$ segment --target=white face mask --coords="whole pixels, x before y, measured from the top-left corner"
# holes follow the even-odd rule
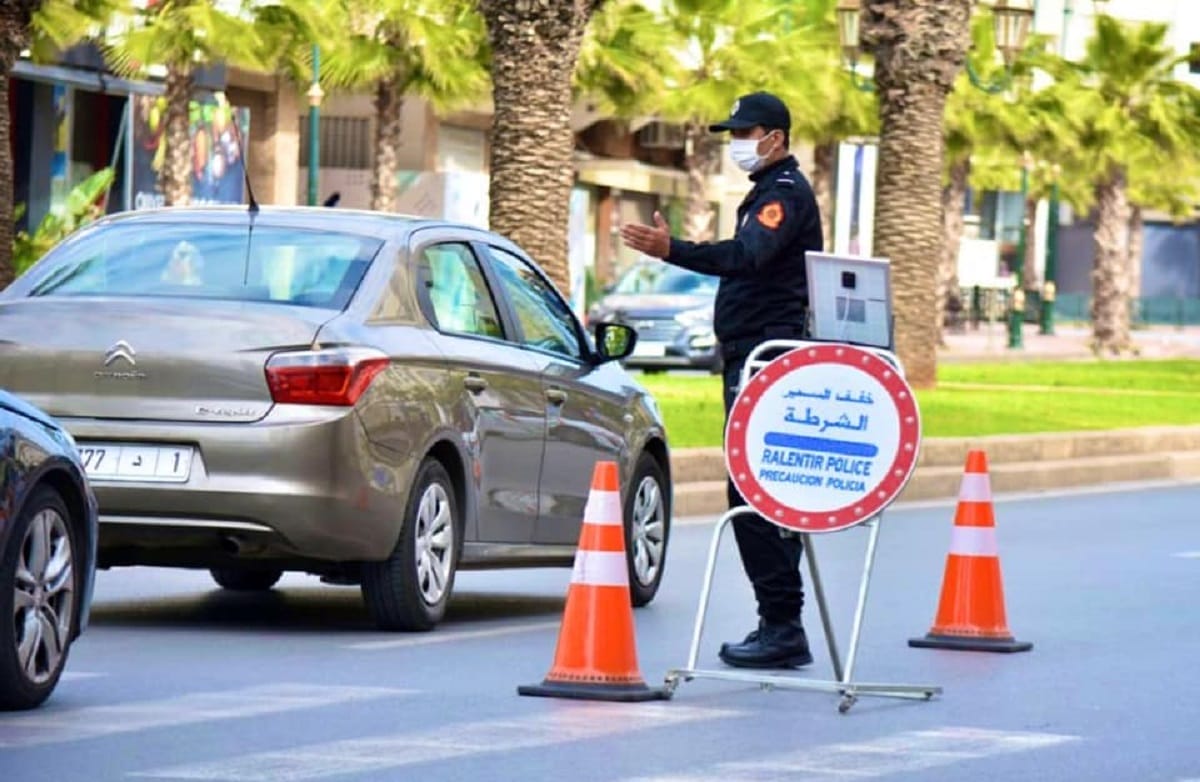
[[[762,139],[731,139],[729,146],[729,154],[732,161],[740,168],[748,173],[752,173],[759,168],[767,157],[758,153],[758,145]]]

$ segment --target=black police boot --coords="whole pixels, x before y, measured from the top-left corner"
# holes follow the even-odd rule
[[[731,641],[721,643],[719,654],[722,658],[729,648],[737,646],[742,646],[756,642],[765,624],[765,620],[760,619],[758,626],[753,630],[749,632],[741,642]]]
[[[799,621],[780,623],[770,623],[763,621],[757,631],[751,633],[742,644],[723,644],[719,655],[721,660],[730,666],[748,668],[786,668],[799,667],[811,664],[813,660],[804,630]]]

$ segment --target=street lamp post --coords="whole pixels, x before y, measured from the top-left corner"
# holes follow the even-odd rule
[[[1022,157],[1020,196],[1020,216],[1017,247],[1013,264],[1014,286],[1009,318],[1008,348],[1023,348],[1024,293],[1025,261],[1027,249],[1028,226],[1027,221],[1027,204],[1029,188],[1029,176],[1032,165],[1032,157],[1029,152],[1025,152]]]
[[[319,138],[320,132],[320,107],[324,94],[319,82],[320,70],[320,57],[319,48],[315,43],[312,47],[312,82],[307,94],[309,104],[308,185],[308,206],[316,206],[319,201],[319,178],[320,156]]]
[[[1040,317],[1040,334],[1047,335],[1054,335],[1054,311],[1056,292],[1056,279],[1060,200],[1059,179],[1061,168],[1056,163],[1052,169],[1052,184],[1048,211],[1046,247],[1046,259]]]

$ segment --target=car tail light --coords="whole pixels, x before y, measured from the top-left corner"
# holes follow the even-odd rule
[[[266,377],[272,398],[275,403],[341,406],[353,406],[373,381],[389,365],[389,359],[378,351],[367,349],[332,349],[280,353],[271,357],[266,364]]]

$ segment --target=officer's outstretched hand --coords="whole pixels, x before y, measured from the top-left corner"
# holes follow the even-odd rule
[[[654,215],[655,227],[638,224],[623,225],[620,230],[623,241],[629,247],[652,257],[661,258],[666,258],[670,250],[670,227],[660,213],[656,211]]]

